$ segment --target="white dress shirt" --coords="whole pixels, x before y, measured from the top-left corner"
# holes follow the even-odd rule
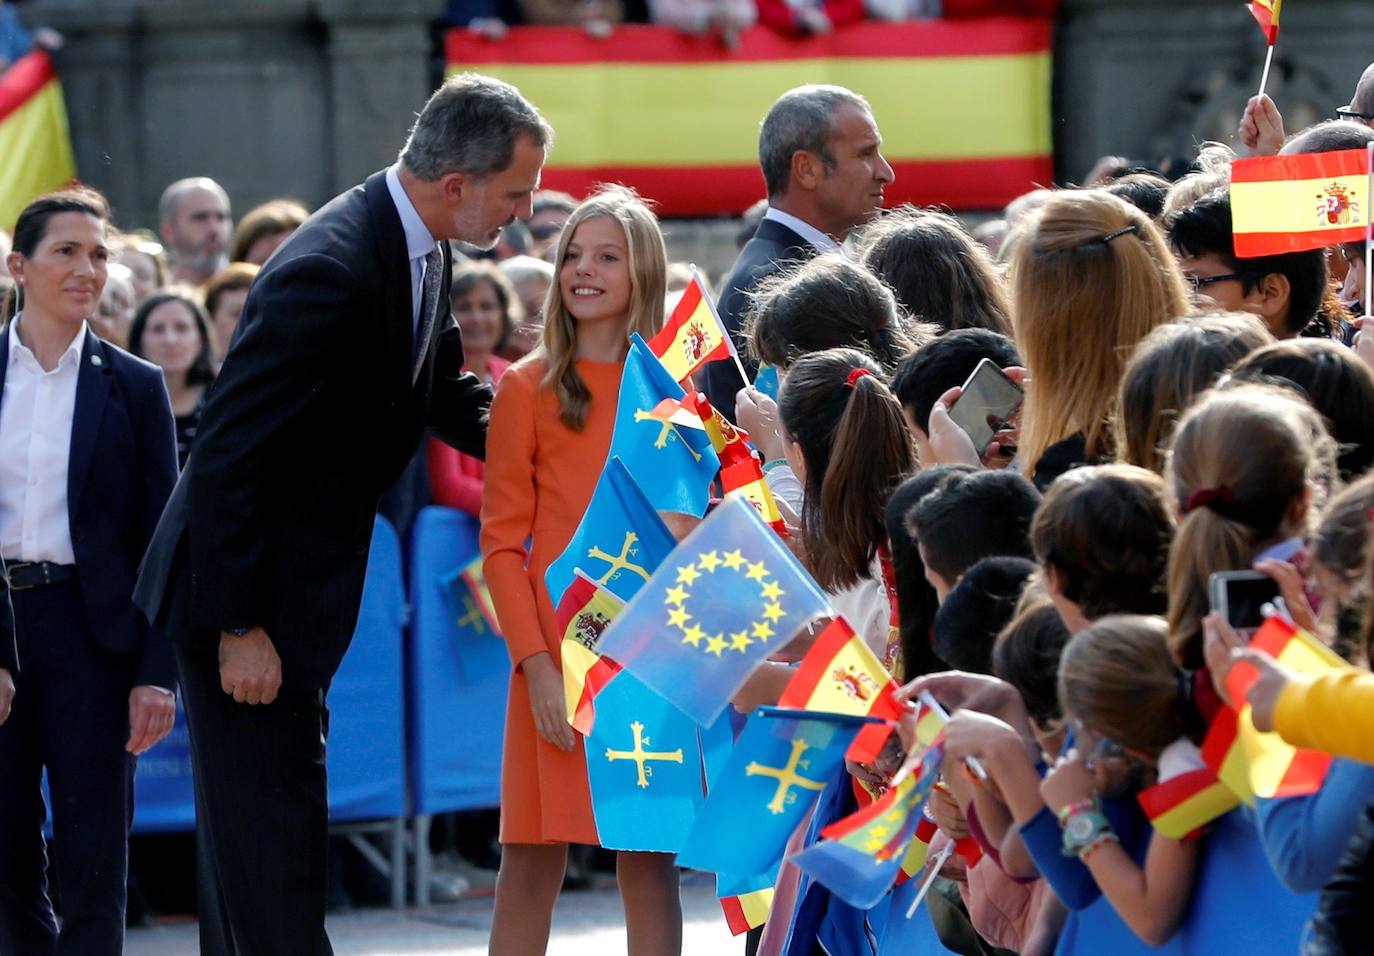
[[[787,227],[805,240],[820,253],[833,252],[841,252],[841,247],[832,237],[795,216],[770,206],[765,213],[764,219],[775,221]]]
[[[68,514],[68,465],[80,360],[87,333],[85,322],[52,371],[44,371],[33,352],[21,342],[18,333],[22,313],[11,322],[8,340],[7,370],[0,402],[0,556],[7,562],[50,562],[66,565],[75,564]]]
[[[438,246],[399,181],[399,163],[388,168],[385,174],[385,181],[400,218],[406,240],[411,280],[412,331],[418,333],[420,308],[425,270],[425,258]]]

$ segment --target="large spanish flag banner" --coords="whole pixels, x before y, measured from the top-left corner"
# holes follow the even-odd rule
[[[602,41],[574,28],[528,27],[512,29],[506,39],[494,42],[457,28],[447,35],[448,70],[486,73],[514,83],[538,107],[555,129],[555,141],[543,185],[581,195],[600,182],[623,182],[656,201],[665,216],[696,216],[741,212],[765,194],[757,156],[759,124],[774,100],[788,89],[808,83],[837,83],[863,94],[871,104],[896,176],[885,202],[938,203],[961,209],[996,209],[1035,185],[1051,183],[1051,20],[1028,18],[990,18],[975,20],[856,24],[825,37],[785,38],[762,26],[746,32],[738,49],[727,53],[715,40],[652,26],[622,25]]]
[[[0,76],[0,229],[11,230],[24,206],[39,195],[64,186],[75,179],[76,170],[62,91],[48,54],[43,50],[34,50],[17,61]]]
[[[1364,148],[1302,155],[1242,158],[1232,163],[1231,200],[1235,253],[1240,259],[1294,252],[1365,240],[1369,212],[1366,201],[1369,185],[1368,157]]]

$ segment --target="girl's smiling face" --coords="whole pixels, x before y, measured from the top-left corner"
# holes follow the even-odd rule
[[[558,277],[561,295],[565,308],[579,323],[613,320],[624,320],[629,313],[632,291],[627,242],[624,230],[616,220],[603,216],[584,220],[578,224],[568,244]]]

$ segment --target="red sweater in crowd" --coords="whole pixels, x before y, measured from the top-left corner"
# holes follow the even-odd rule
[[[457,509],[479,518],[484,481],[485,465],[481,460],[464,454],[437,439],[429,438],[425,447],[433,503]],[[488,360],[488,370],[493,388],[498,382],[511,363],[494,356]]]

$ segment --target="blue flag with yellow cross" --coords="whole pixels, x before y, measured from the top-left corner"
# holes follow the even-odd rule
[[[678,865],[723,874],[762,874],[776,865],[792,832],[833,776],[842,769],[846,748],[869,718],[763,706],[750,717],[720,778],[716,781],[678,856]]]
[[[707,510],[711,483],[721,466],[705,428],[678,424],[658,410],[666,398],[681,402],[686,394],[638,334],[634,332],[621,377],[616,418],[607,460],[618,457],[646,494],[655,510],[680,512],[700,516]]]
[[[769,656],[787,645],[807,623],[831,611],[824,593],[745,497],[729,496],[679,544],[604,633],[597,650],[624,667],[703,726],[711,726],[752,671]]]

